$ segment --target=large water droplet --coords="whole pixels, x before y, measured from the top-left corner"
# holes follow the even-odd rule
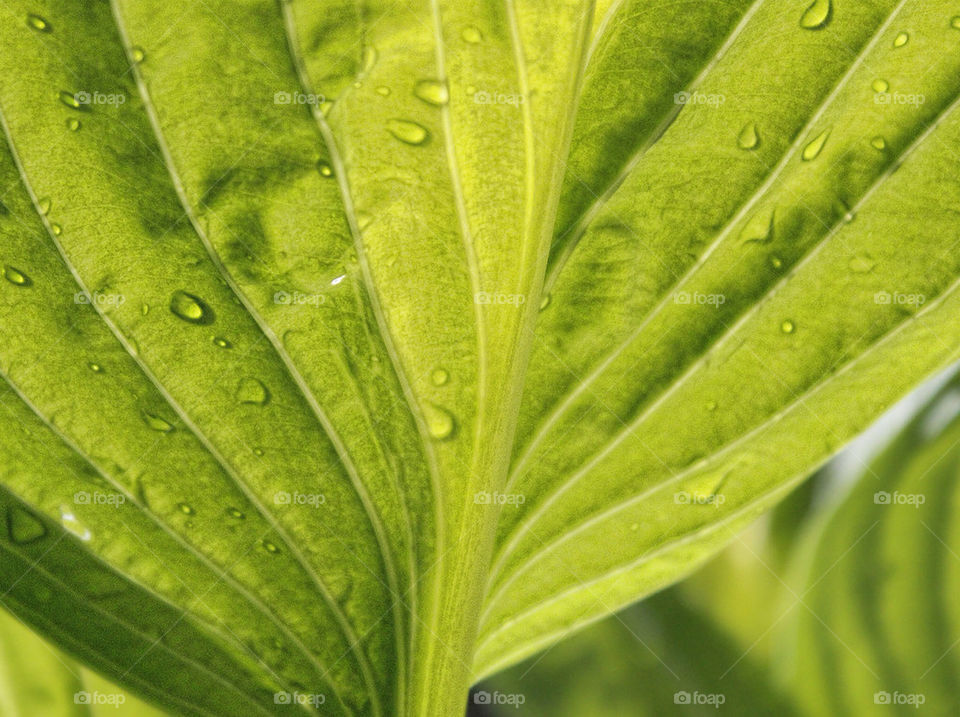
[[[882,79],[876,79],[872,82],[871,86],[874,91],[878,93],[886,93],[889,89],[889,84],[886,80]]]
[[[757,127],[755,122],[748,122],[742,129],[738,136],[738,146],[743,149],[748,150],[752,150],[759,146],[760,139]]]
[[[894,48],[899,48],[905,46],[909,41],[909,34],[906,32],[900,32],[896,37],[893,44]]]
[[[884,137],[878,135],[871,139],[871,146],[878,150],[884,150],[886,147],[886,141]]]
[[[52,233],[56,236],[62,235],[62,226],[57,223],[53,223],[50,225]]]
[[[82,105],[74,94],[66,91],[61,90],[59,94],[59,98],[62,104],[74,109],[81,109],[83,105]]]
[[[830,135],[830,129],[824,131],[805,146],[802,152],[802,157],[803,161],[811,161],[817,157],[823,149]]]
[[[413,121],[397,119],[390,119],[387,123],[387,130],[397,139],[405,143],[412,145],[422,145],[429,139],[430,135],[428,130],[421,125]]]
[[[47,529],[41,520],[31,513],[19,507],[11,507],[7,514],[7,526],[9,537],[14,543],[27,544],[42,539],[47,533]]]
[[[758,212],[747,222],[740,234],[740,241],[744,243],[764,243],[768,241],[772,238],[773,234],[775,214],[775,210],[771,209],[766,209]]]
[[[177,289],[171,296],[170,309],[173,314],[185,321],[196,324],[211,324],[214,320],[213,311],[199,297]]]
[[[168,433],[173,431],[175,427],[171,423],[159,416],[145,410],[141,414],[142,418],[147,426],[152,430],[164,433]]]
[[[431,437],[436,440],[445,440],[449,438],[454,434],[455,428],[455,420],[451,413],[440,407],[429,403],[424,405],[424,413],[428,431]]]
[[[32,280],[23,272],[7,264],[4,268],[4,278],[12,284],[23,287],[28,287],[32,285]]]
[[[422,80],[417,82],[414,88],[414,94],[420,99],[429,104],[436,106],[441,106],[445,104],[449,101],[449,92],[447,83],[435,80]]]
[[[449,372],[442,368],[436,368],[431,375],[431,380],[434,385],[439,387],[445,385],[449,379]]]
[[[41,16],[32,13],[27,15],[26,22],[29,27],[34,30],[47,33],[52,31],[51,25]]]
[[[52,200],[48,197],[42,197],[44,198],[39,198],[37,203],[40,211],[44,216],[48,215],[50,210],[52,206]]]
[[[92,536],[91,532],[75,515],[70,508],[61,505],[60,510],[62,526],[69,532],[84,541],[89,541]]]
[[[462,39],[466,42],[473,44],[479,43],[483,40],[483,36],[479,29],[473,26],[468,26],[462,30],[461,35]]]
[[[811,30],[816,30],[825,27],[830,21],[832,17],[832,0],[814,0],[810,6],[806,9],[801,18],[800,23],[801,27]]]
[[[246,404],[258,405],[262,406],[268,403],[271,396],[269,390],[259,379],[249,377],[241,379],[237,387],[236,396],[237,400],[241,403]]]

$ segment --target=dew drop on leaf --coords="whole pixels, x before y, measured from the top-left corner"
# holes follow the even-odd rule
[[[263,539],[260,543],[261,545],[268,553],[275,554],[279,552],[279,548],[275,544],[271,542]]]
[[[951,26],[952,28],[960,30],[960,16],[954,16],[951,20]]]
[[[897,36],[894,41],[893,45],[896,49],[904,46],[909,42],[909,34],[905,32],[900,32]]]
[[[808,7],[803,14],[800,21],[800,25],[805,29],[816,30],[823,28],[829,23],[832,17],[832,0],[814,0]]]
[[[19,507],[11,507],[7,514],[7,528],[10,539],[16,544],[27,544],[41,539],[46,536],[47,530],[42,521],[31,513]]]
[[[550,304],[552,300],[552,295],[549,293],[543,295],[540,303],[539,310],[542,311],[546,309]]]
[[[784,320],[781,324],[781,332],[788,334],[792,334],[795,330],[795,325],[793,321],[788,319],[789,320]]]
[[[358,211],[356,217],[357,225],[359,230],[362,231],[366,229],[371,223],[373,219],[371,215],[362,211]]]
[[[51,32],[53,27],[41,16],[32,13],[27,15],[26,20],[28,27],[39,32]]]
[[[752,150],[758,147],[760,139],[757,127],[755,122],[748,122],[742,129],[738,136],[738,145],[741,149],[748,150]]]
[[[231,342],[224,338],[220,337],[214,337],[213,342],[218,348],[228,349],[232,348]]]
[[[425,404],[424,413],[428,431],[431,437],[436,440],[445,440],[449,438],[454,434],[455,428],[455,421],[452,415],[445,409],[429,403]]]
[[[783,265],[783,261],[779,256],[775,255],[771,255],[770,259],[770,263],[773,268],[779,270]]]
[[[805,146],[802,152],[802,157],[803,161],[811,161],[819,156],[828,139],[830,134],[830,130],[825,130]]]
[[[431,375],[431,381],[436,386],[443,386],[449,381],[449,374],[444,368],[436,368]]]
[[[377,94],[385,97],[390,95],[391,91],[389,87],[385,86],[378,86],[375,90]]]
[[[66,124],[69,130],[74,131],[78,131],[82,125],[79,119],[73,118],[69,118]]]
[[[849,261],[849,268],[855,273],[869,273],[875,267],[875,263],[869,255],[864,254],[856,256]]]
[[[174,431],[174,425],[161,417],[147,411],[143,411],[141,414],[146,425],[152,430],[164,433],[168,433]]]
[[[775,211],[771,209],[758,211],[747,223],[741,232],[740,237],[741,242],[745,243],[758,242],[763,243],[768,241],[772,238],[774,223]]]
[[[397,139],[405,143],[412,145],[421,145],[426,142],[430,135],[428,130],[421,125],[413,121],[397,119],[390,119],[387,124],[387,130]]]
[[[96,363],[92,362],[87,365],[93,373],[102,373],[103,369],[101,365]]]
[[[334,173],[332,168],[329,163],[324,161],[320,161],[317,165],[318,170],[321,175],[326,178],[333,177]]]
[[[23,287],[28,287],[32,284],[32,280],[23,272],[11,266],[7,265],[4,268],[4,278],[12,284]]]
[[[227,510],[227,514],[234,519],[241,520],[245,518],[245,514],[237,508],[232,507]]]
[[[473,44],[479,43],[483,40],[483,36],[479,29],[473,26],[468,26],[461,31],[461,36],[464,41]]]
[[[414,88],[414,92],[415,96],[427,103],[436,106],[441,106],[446,104],[449,100],[449,91],[446,83],[434,80],[422,80],[417,82]]]
[[[51,223],[51,230],[55,236],[59,236],[62,232],[62,228],[60,224],[56,223]]]
[[[61,525],[68,531],[83,541],[89,541],[92,536],[91,532],[74,514],[69,507],[61,506],[60,510],[61,518]]]
[[[62,89],[59,94],[59,98],[62,104],[74,109],[81,109],[82,106],[75,95]]]
[[[186,503],[182,502],[177,504],[177,506],[180,511],[186,515],[194,515],[195,511],[192,506]]]
[[[171,295],[170,308],[171,312],[179,318],[190,323],[199,324],[209,324],[213,322],[214,318],[212,310],[198,297],[183,291],[177,290]]]
[[[878,93],[886,93],[889,89],[889,83],[885,80],[881,79],[877,79],[873,81],[871,86],[874,91]]]
[[[48,197],[45,197],[38,199],[38,207],[40,211],[44,216],[48,215],[50,210],[52,206],[52,200]]]
[[[250,377],[241,379],[237,387],[236,396],[237,400],[243,404],[259,405],[262,406],[268,403],[270,399],[270,393],[266,386],[258,379]]]
[[[871,146],[878,150],[884,150],[886,147],[886,141],[884,137],[878,135],[871,139]]]
[[[717,408],[717,402],[712,400],[707,402],[706,407],[708,411],[715,411]]]
[[[366,73],[370,72],[373,68],[378,60],[379,54],[376,48],[372,45],[367,45],[363,48],[362,59],[362,71]]]
[[[146,56],[145,52],[142,48],[138,46],[134,46],[131,50],[131,57],[135,63],[140,63],[144,61]]]

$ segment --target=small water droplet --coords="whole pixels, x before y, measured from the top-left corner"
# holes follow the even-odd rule
[[[144,61],[146,56],[145,52],[142,48],[138,46],[131,47],[131,57],[135,63],[140,63]]]
[[[52,233],[56,236],[62,235],[62,226],[57,223],[51,223],[51,229]]]
[[[174,430],[174,426],[166,420],[148,411],[144,410],[141,415],[146,425],[152,430],[164,433],[169,433]]]
[[[177,506],[180,511],[186,515],[194,515],[195,511],[193,507],[186,503],[182,502]]]
[[[87,364],[91,370],[96,373],[102,373],[103,371],[102,366],[94,362]]]
[[[357,225],[359,230],[362,231],[366,229],[371,223],[373,218],[370,214],[362,211],[358,211],[356,217]]]
[[[336,286],[343,282],[347,275],[343,274],[338,276],[331,280],[330,285],[332,286]]]
[[[273,543],[269,541],[265,540],[261,540],[260,543],[263,548],[268,552],[272,554],[275,554],[279,552],[279,548]]]
[[[951,20],[951,26],[952,28],[960,30],[960,15],[956,16],[954,16]]]
[[[886,93],[889,89],[889,83],[885,80],[881,79],[877,79],[872,82],[871,86],[874,91],[878,93]]]
[[[387,125],[387,130],[397,139],[405,143],[412,145],[422,145],[429,139],[430,135],[428,130],[421,125],[412,121],[397,119],[389,119]]]
[[[775,214],[775,210],[770,209],[757,212],[747,223],[744,227],[740,235],[740,241],[744,243],[764,243],[768,241],[772,238],[773,234]]]
[[[639,523],[633,523],[630,525],[630,529],[632,532],[636,532],[640,528]]]
[[[869,273],[875,267],[875,263],[869,255],[863,254],[850,259],[849,268],[855,273]]]
[[[232,348],[231,342],[224,338],[220,337],[214,337],[213,343],[220,348],[227,349]]]
[[[878,150],[884,150],[886,147],[886,142],[884,137],[878,135],[871,139],[871,146]]]
[[[379,56],[377,49],[372,45],[368,45],[363,48],[362,59],[362,71],[367,74],[375,65]]]
[[[52,206],[52,200],[48,197],[43,197],[38,200],[38,206],[40,211],[45,217],[49,212]]]
[[[380,95],[385,97],[390,95],[391,91],[389,87],[385,86],[380,86],[375,89],[376,93]]]
[[[801,17],[800,24],[804,29],[815,30],[825,27],[830,21],[832,17],[832,0],[814,0]]]
[[[32,29],[41,32],[47,33],[52,31],[52,26],[42,17],[32,13],[27,15],[26,21],[28,26]]]
[[[212,323],[214,319],[213,311],[198,297],[178,289],[171,295],[170,308],[171,312],[179,318],[190,323],[205,325]]]
[[[61,90],[59,94],[59,98],[62,104],[74,109],[81,109],[82,105],[74,94],[66,91]]]
[[[256,456],[261,457],[265,454],[264,453],[263,449],[259,448],[255,448],[253,451]]]
[[[471,44],[475,44],[479,43],[483,40],[483,36],[479,29],[473,26],[468,26],[461,31],[461,36],[464,41]]]
[[[71,509],[65,506],[60,506],[61,525],[68,531],[83,541],[89,541],[92,536],[91,532],[74,514]]]
[[[320,161],[317,165],[318,170],[320,174],[324,177],[328,178],[333,177],[334,173],[332,168],[329,163],[324,161]]]
[[[236,394],[236,399],[241,403],[263,406],[269,402],[271,396],[269,390],[259,379],[249,377],[241,379],[237,387]]]
[[[9,537],[14,543],[25,544],[39,540],[46,536],[47,530],[43,522],[35,515],[19,507],[11,507],[7,514],[7,526]]]
[[[802,152],[802,157],[803,161],[811,161],[819,156],[828,139],[830,134],[830,129],[824,131],[806,145]]]
[[[4,275],[5,279],[16,286],[27,287],[32,286],[32,280],[23,272],[7,264],[4,268]]]
[[[67,126],[70,131],[78,131],[82,126],[80,120],[73,118],[69,118],[66,123]]]
[[[435,80],[422,80],[417,82],[414,88],[414,92],[415,96],[427,103],[436,106],[441,106],[445,104],[449,101],[449,92],[447,83]]]
[[[757,127],[755,122],[750,122],[744,126],[738,136],[738,145],[741,149],[748,150],[752,150],[758,147],[760,139]]]
[[[781,324],[781,330],[783,333],[792,334],[795,330],[795,325],[793,321],[789,320],[784,320]]]
[[[552,295],[549,293],[545,293],[541,299],[539,310],[542,311],[546,309],[550,304],[552,300]]]
[[[783,267],[783,262],[781,258],[776,255],[771,255],[770,262],[771,266],[775,269],[779,269]]]
[[[452,415],[446,410],[438,406],[427,403],[424,408],[424,412],[428,430],[431,437],[436,440],[445,440],[449,438],[454,434],[455,428],[455,421]]]
[[[436,386],[444,386],[449,380],[449,372],[442,368],[436,368],[431,375],[431,381]]]
[[[232,507],[227,510],[229,516],[235,519],[241,520],[245,518],[245,514],[237,508]]]
[[[904,46],[908,43],[909,39],[909,34],[906,32],[902,32],[897,35],[894,41],[893,45],[896,49]]]

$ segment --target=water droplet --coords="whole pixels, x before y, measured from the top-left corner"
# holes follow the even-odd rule
[[[66,123],[69,130],[74,131],[78,131],[82,126],[80,120],[73,118],[69,118]]]
[[[455,430],[455,421],[452,415],[444,409],[435,405],[427,403],[424,408],[424,412],[427,425],[428,431],[432,438],[436,440],[445,440],[451,437]]]
[[[34,30],[45,33],[53,31],[51,25],[41,16],[34,14],[28,14],[26,20],[28,27]]]
[[[214,337],[213,343],[220,348],[227,349],[232,348],[232,344],[227,339],[220,337]]]
[[[38,199],[38,206],[40,211],[45,217],[49,212],[52,206],[52,202],[50,198],[46,197]]]
[[[630,525],[630,529],[632,532],[636,532],[640,528],[639,523],[633,523]]]
[[[173,314],[185,321],[196,324],[211,324],[214,319],[213,311],[198,297],[178,289],[171,295],[170,309]]]
[[[32,285],[32,281],[26,274],[11,266],[7,265],[4,268],[4,276],[6,280],[15,285],[23,287],[27,287]]]
[[[905,32],[900,32],[897,36],[894,41],[893,45],[896,49],[904,46],[908,43],[909,39],[909,34]]]
[[[268,552],[272,554],[275,554],[279,552],[279,548],[273,543],[269,541],[265,540],[261,540],[260,543],[263,548]]]
[[[98,373],[102,373],[103,369],[101,365],[96,363],[92,362],[87,365],[93,372]]]
[[[92,536],[91,532],[74,514],[68,507],[60,506],[61,525],[68,531],[83,541],[89,541]]]
[[[825,130],[819,135],[806,145],[802,152],[802,157],[803,161],[811,161],[816,158],[820,154],[830,135],[830,130]]]
[[[146,56],[145,52],[142,48],[138,46],[134,46],[131,50],[131,57],[135,63],[140,63],[144,61]]]
[[[333,177],[334,173],[332,167],[328,163],[324,161],[320,161],[317,165],[318,170],[320,174],[324,177],[328,178]]]
[[[878,150],[884,150],[886,147],[886,142],[884,137],[878,135],[871,139],[871,146]]]
[[[449,372],[442,368],[436,368],[431,375],[431,381],[436,386],[443,386],[449,381]]]
[[[543,295],[540,303],[539,310],[542,311],[546,309],[550,304],[552,300],[552,295],[549,293]]]
[[[387,124],[387,130],[397,139],[405,143],[412,145],[420,145],[426,142],[430,136],[428,130],[418,123],[406,120],[396,119],[390,119]]]
[[[20,544],[27,544],[41,539],[47,535],[47,528],[40,519],[31,513],[19,507],[11,507],[7,514],[7,527],[10,538],[13,542]]]
[[[227,510],[229,516],[235,519],[241,520],[245,518],[245,514],[237,508],[232,507]]]
[[[874,91],[878,93],[886,93],[889,89],[889,83],[885,80],[881,79],[877,79],[873,81],[871,86]]]
[[[146,425],[152,430],[164,433],[169,433],[174,430],[174,426],[166,420],[154,414],[144,410],[141,415]]]
[[[345,273],[344,275],[340,275],[331,280],[330,284],[332,285],[330,286],[336,286],[343,282],[343,281],[346,277]]]
[[[444,82],[433,80],[422,80],[417,82],[414,88],[414,92],[415,96],[427,103],[436,106],[441,106],[445,104],[449,101],[449,92],[447,84]]]
[[[375,47],[371,45],[368,45],[363,48],[362,59],[362,72],[367,73],[372,70],[377,61],[379,54]]]
[[[150,313],[150,308],[149,304],[143,303],[141,306],[141,314],[142,316],[146,316]]]
[[[781,330],[783,333],[792,334],[795,330],[795,325],[793,321],[789,320],[784,320],[781,325]]]
[[[960,15],[956,16],[954,16],[951,20],[951,26],[952,28],[960,30]]]
[[[830,21],[832,17],[832,0],[814,0],[802,15],[800,22],[801,27],[811,30],[816,30],[825,27]]]
[[[707,402],[706,407],[708,411],[715,411],[717,407],[717,402],[712,400]]]
[[[738,136],[738,146],[743,149],[748,150],[752,150],[758,147],[760,139],[756,124],[755,122],[749,122],[741,131]]]
[[[73,109],[81,109],[82,105],[74,94],[66,91],[60,91],[59,96],[61,103]]]
[[[195,511],[193,507],[186,503],[182,502],[177,504],[177,506],[180,511],[186,515],[194,515]]]
[[[483,40],[483,36],[479,29],[473,26],[468,26],[462,30],[461,35],[462,39],[466,42],[473,44],[479,43]]]
[[[869,255],[863,254],[864,255],[859,255],[850,260],[849,267],[854,273],[869,273],[875,267],[875,263]]]
[[[772,238],[773,234],[775,214],[775,210],[769,209],[759,211],[750,219],[744,227],[740,235],[740,241],[744,243],[756,242],[763,243],[768,241]]]
[[[371,224],[373,217],[369,214],[362,211],[358,211],[356,217],[357,225],[359,230],[363,231]]]
[[[391,91],[389,87],[385,86],[380,86],[375,89],[376,93],[380,95],[385,97],[390,95]]]
[[[61,225],[57,223],[51,223],[51,230],[54,235],[57,236],[61,235],[62,231]]]
[[[776,255],[771,255],[770,262],[771,266],[775,269],[779,269],[783,267],[783,262],[781,258]]]
[[[259,448],[255,448],[253,451],[256,456],[261,457],[265,454],[264,453],[263,449]]]
[[[262,406],[268,403],[271,396],[269,391],[265,385],[259,380],[251,377],[241,379],[239,383],[236,392],[236,398],[240,403],[247,404],[258,405]]]

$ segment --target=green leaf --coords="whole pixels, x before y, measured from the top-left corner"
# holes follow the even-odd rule
[[[0,395],[0,500],[6,525],[0,579],[10,610],[103,675],[181,714],[457,715],[471,680],[524,657],[575,629],[682,577],[906,391],[958,355],[953,286],[960,268],[945,239],[955,234],[958,44],[949,2],[834,2],[816,23],[804,3],[470,0],[171,2],[15,0],[0,11]]]
[[[798,608],[781,635],[783,670],[795,687],[798,704],[809,714],[873,715],[880,709],[948,714],[955,708],[958,683],[956,644],[960,635],[955,594],[960,568],[957,510],[957,478],[960,467],[960,390],[954,378],[860,475],[856,486],[832,514],[803,561],[804,584],[798,592],[805,609]]]

